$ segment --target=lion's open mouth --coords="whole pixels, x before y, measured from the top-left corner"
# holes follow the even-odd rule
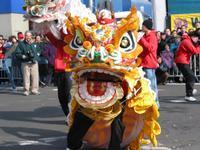
[[[78,72],[77,74],[78,74],[80,81],[78,85],[78,94],[81,99],[92,105],[105,107],[109,106],[118,100],[118,99],[123,97],[123,91],[121,85],[122,80],[121,79],[120,75],[117,74],[112,72],[101,69],[86,69],[88,70],[83,70]]]

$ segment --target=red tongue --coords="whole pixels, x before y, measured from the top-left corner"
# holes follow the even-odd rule
[[[89,81],[87,81],[87,90],[90,95],[95,96],[103,96],[106,91],[107,85],[107,83],[105,82]]]

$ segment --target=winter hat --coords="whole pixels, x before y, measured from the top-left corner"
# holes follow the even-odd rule
[[[199,37],[199,35],[197,31],[193,31],[189,33],[189,36],[192,37]]]
[[[147,29],[151,30],[153,26],[153,24],[152,19],[148,19],[143,22],[143,27],[144,25]]]
[[[18,36],[18,40],[20,40],[24,39],[24,36],[22,32],[19,32],[17,36]]]

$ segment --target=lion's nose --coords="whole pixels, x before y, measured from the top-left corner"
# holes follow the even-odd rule
[[[95,46],[95,50],[98,52],[100,50],[101,46],[97,46],[96,48]]]
[[[105,47],[105,49],[108,50],[106,51],[110,53],[114,52],[115,49],[113,44],[107,44]]]
[[[90,50],[92,47],[92,45],[90,41],[84,41],[83,46],[85,49]]]

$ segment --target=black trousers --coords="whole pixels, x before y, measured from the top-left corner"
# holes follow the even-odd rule
[[[195,77],[193,72],[190,68],[189,64],[177,64],[178,69],[180,70],[183,75],[185,79],[186,87],[186,96],[193,96],[193,90],[195,81]]]
[[[67,116],[69,112],[68,105],[69,102],[71,98],[70,92],[72,84],[72,82],[70,78],[71,73],[63,72],[58,72],[57,74],[56,72],[56,77],[58,92],[58,98],[63,111],[66,116]]]
[[[77,150],[81,147],[82,143],[82,140],[84,136],[87,132],[90,127],[90,126],[95,122],[80,112],[77,111],[75,114],[74,121],[72,126],[69,131],[68,136],[68,148],[69,148],[73,150]],[[121,114],[116,117],[113,121],[111,125],[111,139],[110,141],[108,150],[121,150],[120,145],[122,141],[123,134],[125,127],[121,121],[123,112]]]

